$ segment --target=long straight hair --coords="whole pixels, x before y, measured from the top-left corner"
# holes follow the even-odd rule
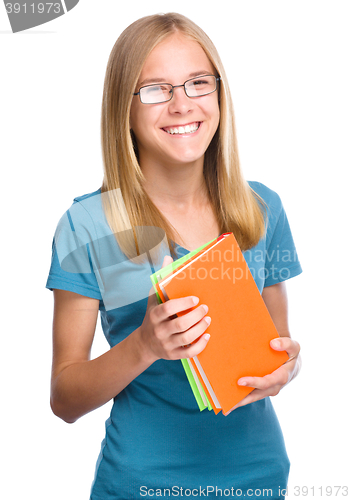
[[[179,239],[179,235],[150,199],[143,187],[144,177],[138,161],[137,145],[130,127],[130,110],[134,92],[143,66],[147,57],[155,46],[167,37],[177,32],[198,43],[204,51],[220,77],[220,120],[218,128],[205,154],[203,173],[208,193],[221,232],[233,232],[242,251],[246,250],[256,245],[265,232],[264,202],[250,187],[244,179],[240,168],[233,107],[227,79],[221,60],[213,43],[203,30],[185,16],[175,13],[169,13],[143,17],[127,27],[117,40],[111,52],[107,66],[104,85],[101,119],[101,138],[104,173],[103,183],[101,188],[104,211],[108,222],[117,239],[119,246],[126,256],[132,258],[139,254],[139,245],[137,241],[135,228],[151,226],[163,229],[166,235],[171,252],[174,257],[174,238]]]

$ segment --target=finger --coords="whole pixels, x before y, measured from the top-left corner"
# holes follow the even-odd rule
[[[173,258],[170,256],[166,255],[163,260],[162,266],[161,267],[162,269],[173,262]]]
[[[287,384],[290,380],[291,374],[293,373],[294,367],[296,360],[290,365],[283,365],[270,374],[263,377],[244,377],[240,378],[237,382],[238,385],[243,386],[252,387],[256,389],[263,390],[268,390],[275,387],[281,387]]]
[[[160,321],[163,321],[179,313],[179,312],[186,311],[195,307],[199,302],[199,298],[194,296],[182,297],[184,298],[173,299],[169,300],[162,304],[157,308],[157,314]]]
[[[170,321],[169,325],[169,333],[176,333],[185,332],[191,328],[205,317],[208,312],[208,305],[202,304],[189,312],[183,315],[177,316]]]
[[[226,416],[230,414],[230,413],[238,408],[254,402],[264,398],[265,397],[267,397],[262,393],[264,392],[257,389],[255,389],[245,397],[238,403],[228,412],[223,414]]]
[[[178,355],[178,359],[185,358],[192,358],[197,355],[204,350],[210,339],[210,334],[206,333],[203,333],[195,343],[185,347],[179,347],[174,350],[174,353]]]
[[[280,391],[282,387],[281,385],[275,385],[263,390],[258,388],[254,389],[245,397],[227,413],[223,415],[227,416],[231,411],[233,411],[238,408],[252,403],[258,401],[267,397],[276,396]]]
[[[148,300],[147,307],[148,308],[153,307],[159,304],[157,296],[155,291],[153,287],[149,290]]]
[[[161,268],[161,269],[165,268],[165,267],[173,262],[173,258],[170,256],[166,255],[163,260],[163,262]],[[154,287],[151,287],[150,291],[149,292],[149,296],[154,295],[155,295],[155,292]]]
[[[245,377],[238,380],[237,383],[238,385],[243,386],[252,387],[256,389],[265,390],[272,386],[273,386],[280,383],[280,381],[278,377],[274,371],[272,374],[267,375],[263,377]]]
[[[285,350],[289,356],[289,360],[291,360],[297,357],[300,351],[300,346],[298,342],[294,340],[293,340],[289,337],[281,337],[271,340],[270,345],[274,350],[281,351]]]
[[[148,305],[150,306],[154,305],[153,306],[158,304],[158,301],[157,296],[155,292],[154,287],[151,287],[149,293]],[[173,262],[173,258],[170,256],[166,255],[163,260],[163,262],[161,268],[162,269]]]
[[[170,339],[174,346],[175,347],[181,347],[188,346],[197,340],[206,330],[210,324],[211,320],[210,316],[205,316],[202,320],[186,331],[182,333],[177,333],[172,335]]]

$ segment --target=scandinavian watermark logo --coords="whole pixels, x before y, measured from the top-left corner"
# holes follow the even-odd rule
[[[79,0],[62,0],[50,2],[46,2],[34,0],[23,1],[14,1],[4,0],[6,10],[10,23],[13,34],[14,33],[32,28],[39,25],[49,22],[65,14],[76,6],[79,2]]]

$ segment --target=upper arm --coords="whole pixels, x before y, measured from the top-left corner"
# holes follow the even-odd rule
[[[76,293],[64,290],[54,289],[53,344],[52,382],[56,378],[63,369],[76,362],[87,361],[90,359],[90,353],[95,331],[99,307],[99,300],[83,296]]]
[[[264,288],[262,292],[262,297],[274,323],[278,332],[280,336],[286,336],[290,337],[288,322],[288,305],[286,285],[285,282],[280,282],[273,285]]]

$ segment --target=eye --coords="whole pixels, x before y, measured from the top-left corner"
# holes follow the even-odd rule
[[[203,85],[204,86],[209,84],[209,81],[205,79],[201,78],[201,79],[194,80],[190,83],[195,86],[199,86]]]
[[[147,92],[150,93],[163,93],[167,92],[171,90],[172,89],[168,87],[170,86],[165,84],[163,85],[153,85],[146,87]]]

